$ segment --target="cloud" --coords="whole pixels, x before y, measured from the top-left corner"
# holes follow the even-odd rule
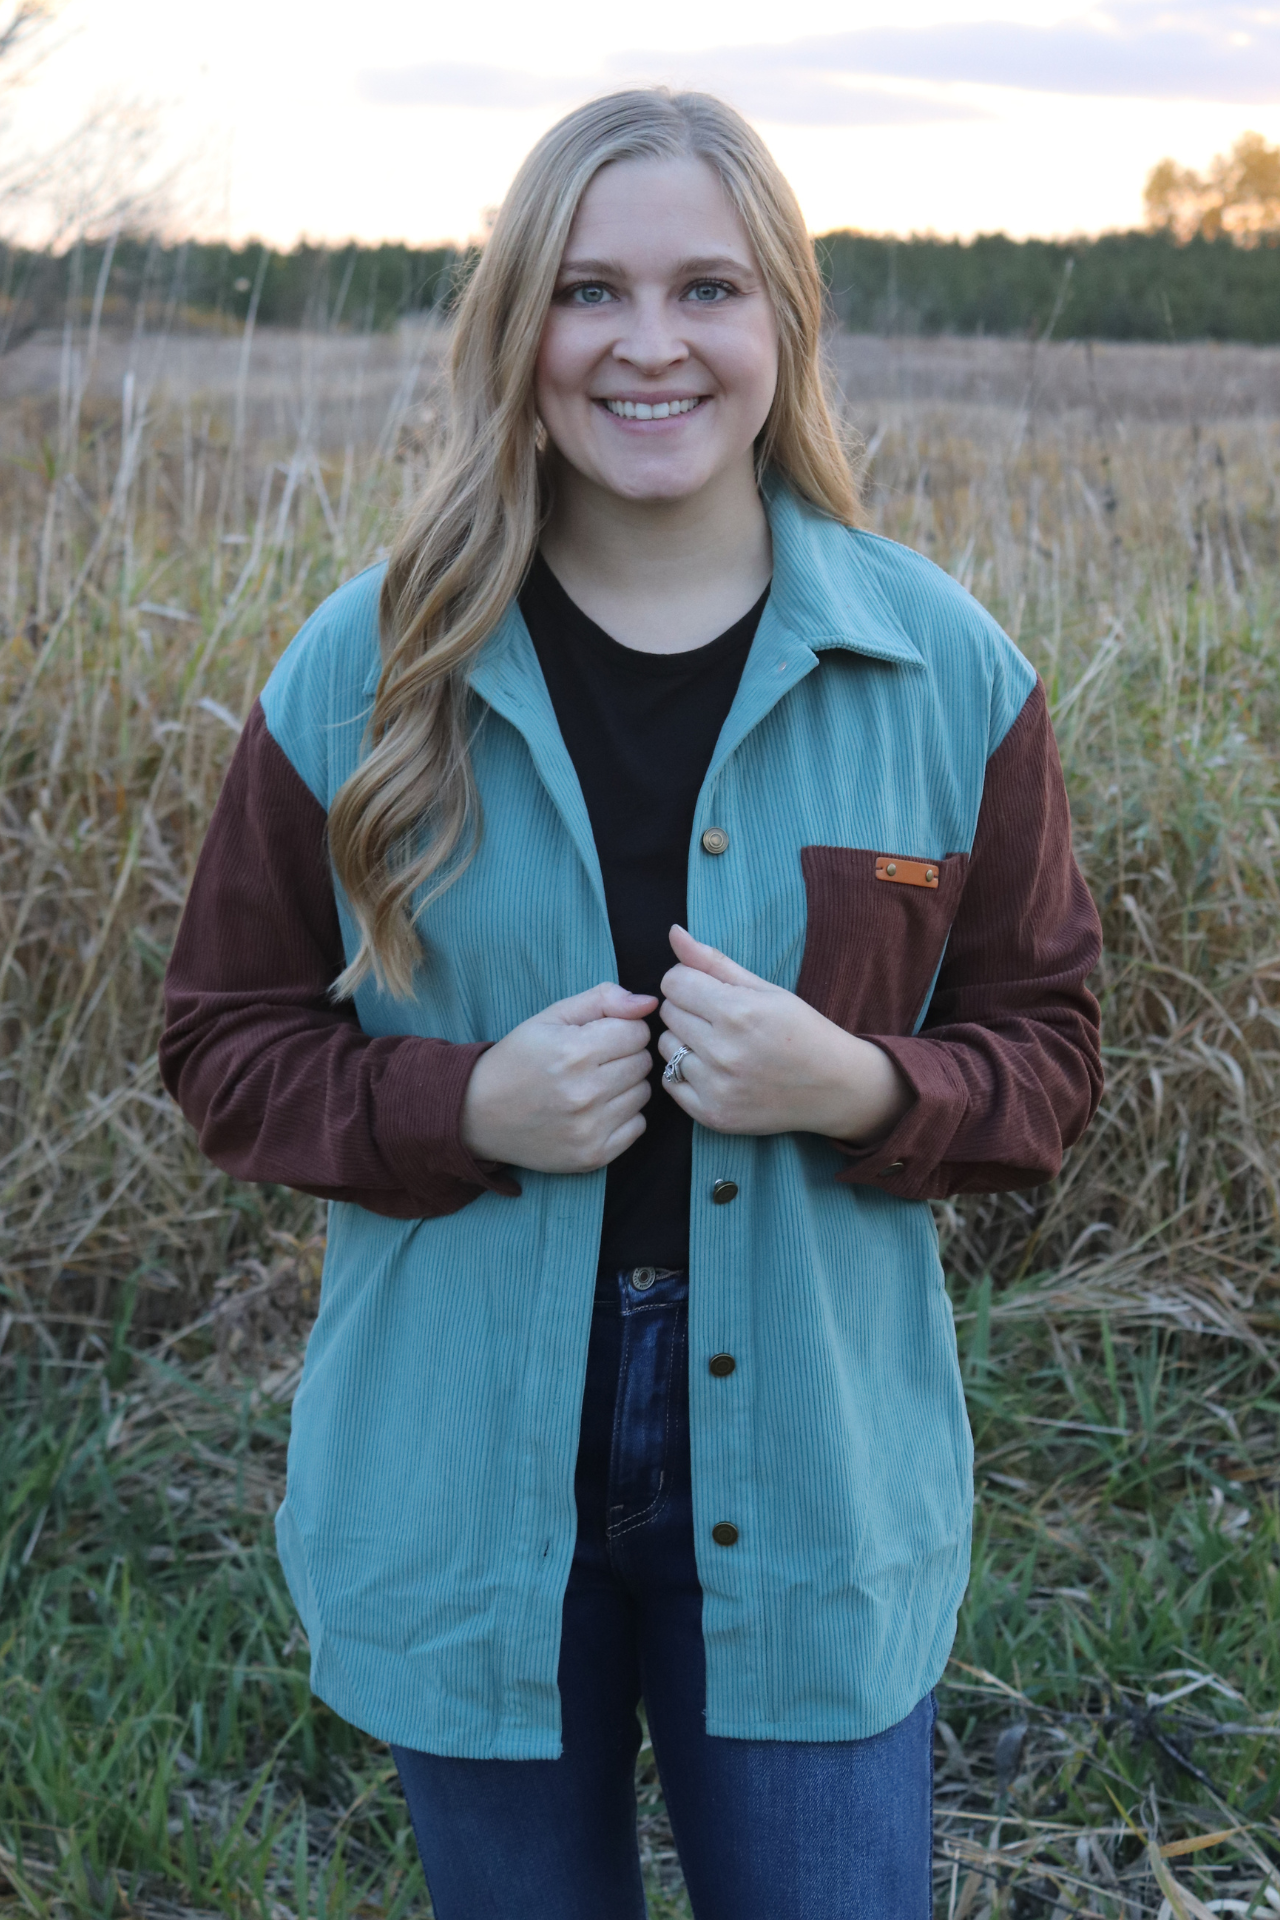
[[[451,106],[509,109],[565,104],[601,91],[600,80],[578,80],[565,76],[546,76],[479,65],[443,64],[361,72],[357,86],[363,98],[375,104]]]
[[[750,117],[797,124],[847,126],[914,124],[986,117],[966,103],[856,86],[841,71],[824,71],[820,63],[787,62],[780,71],[771,71],[769,59],[754,62],[751,56],[771,49],[734,49],[728,59],[718,54],[676,60],[660,55],[639,55],[618,64],[618,72],[587,77],[547,76],[476,65],[429,65],[363,72],[357,80],[362,97],[376,104],[454,106],[505,109],[574,105],[642,74],[645,81],[705,88],[725,95]]]
[[[613,56],[597,75],[543,75],[480,65],[443,64],[364,72],[357,83],[364,98],[380,104],[505,108],[567,107],[619,84],[659,81],[721,93],[753,118],[801,125],[864,126],[952,121],[984,117],[980,110],[943,92],[893,92],[873,83],[884,81],[944,88],[957,83],[1062,94],[1263,104],[1280,100],[1280,10],[1220,0],[1209,6],[1161,4],[1161,0],[1117,0],[1074,19],[1047,28],[986,20],[920,29],[872,28],[772,45],[727,46],[691,55],[646,50]]]
[[[957,82],[1063,94],[1254,103],[1280,101],[1280,10],[1227,3],[1206,7],[1158,5],[1157,0],[1123,0],[1073,20],[1047,27],[980,21],[916,29],[874,28],[768,46],[724,48],[698,57],[698,67],[723,76],[723,83],[778,85],[786,72],[882,78],[940,84]],[[664,55],[639,53],[619,57],[611,64],[620,75],[663,67]]]
[[[687,59],[639,58],[635,75],[647,81],[705,90],[724,96],[750,118],[797,125],[834,126],[908,125],[988,118],[980,108],[943,96],[894,92],[857,85],[857,78],[837,67],[828,71],[820,62],[739,59],[740,53],[769,55],[774,49],[734,50]]]

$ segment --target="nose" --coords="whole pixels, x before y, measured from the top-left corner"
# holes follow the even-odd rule
[[[613,346],[613,359],[634,366],[639,373],[654,376],[690,358],[690,351],[679,331],[667,300],[660,296],[635,300],[630,310],[627,325]]]

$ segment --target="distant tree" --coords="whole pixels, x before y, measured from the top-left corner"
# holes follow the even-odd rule
[[[1196,235],[1211,240],[1223,234],[1247,244],[1280,233],[1280,146],[1270,146],[1257,132],[1245,132],[1227,155],[1217,155],[1203,176],[1165,157],[1150,171],[1143,191],[1147,225],[1172,231],[1183,241]]]
[[[1147,226],[1156,229],[1171,230],[1184,240],[1200,231],[1204,209],[1205,183],[1197,173],[1166,157],[1150,170],[1144,189],[1144,207]]]
[[[24,197],[43,174],[42,162],[29,156],[15,156],[11,150],[10,112],[13,98],[30,77],[39,57],[38,44],[42,31],[50,25],[54,12],[49,0],[0,0],[0,209]]]
[[[35,144],[20,137],[14,110],[19,95],[39,78],[46,61],[66,43],[56,28],[65,0],[0,0],[0,233],[37,235],[47,249],[125,229],[154,231],[169,211],[175,177],[156,178],[155,162],[159,144],[159,116],[154,108],[117,93],[100,97],[79,123],[52,144]]]
[[[49,19],[53,10],[47,0],[18,0],[18,4],[9,7],[8,16],[0,25],[0,57],[10,54],[14,49],[28,39],[35,28]]]
[[[34,117],[15,112],[20,94],[41,76],[46,61],[66,43],[55,28],[64,0],[0,0],[0,356],[11,350],[39,326],[50,324],[60,297],[83,298],[84,244],[104,240],[110,256],[123,232],[155,233],[171,208],[173,177],[156,178],[159,123],[155,110],[118,95],[101,97],[77,125],[50,144],[21,131]]]

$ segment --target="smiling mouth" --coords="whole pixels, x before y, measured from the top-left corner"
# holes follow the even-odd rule
[[[693,396],[687,398],[651,403],[640,401],[605,399],[600,403],[613,417],[636,420],[665,419],[690,413],[701,405],[705,396]]]

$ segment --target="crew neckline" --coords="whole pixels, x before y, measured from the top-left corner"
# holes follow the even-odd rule
[[[756,602],[728,627],[701,646],[670,653],[654,653],[628,646],[611,635],[580,607],[564,587],[539,549],[536,553],[525,586],[551,595],[561,618],[567,616],[612,665],[647,675],[675,673],[714,662],[740,642],[742,629],[750,622],[753,635],[772,587],[771,579]]]

